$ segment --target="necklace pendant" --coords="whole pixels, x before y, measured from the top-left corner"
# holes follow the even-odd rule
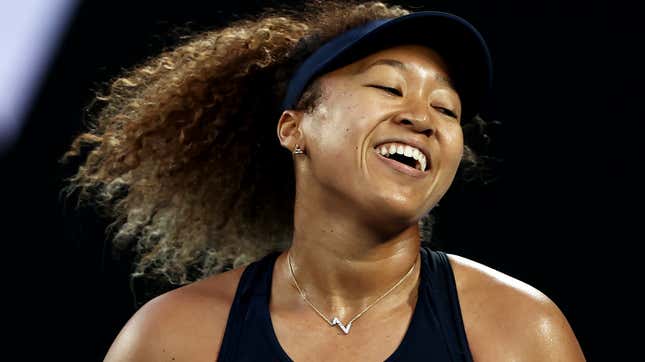
[[[349,334],[349,331],[351,327],[352,322],[348,322],[350,323],[346,326],[336,317],[334,317],[332,324],[332,326],[337,324],[345,334]]]

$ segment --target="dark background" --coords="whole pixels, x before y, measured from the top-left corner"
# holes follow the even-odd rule
[[[514,6],[497,1],[400,2],[420,9],[450,11],[472,22],[488,41],[494,60],[494,93],[483,115],[485,119],[499,121],[501,125],[490,129],[492,144],[488,153],[503,160],[494,169],[494,182],[455,185],[439,204],[435,238],[437,247],[478,261],[534,286],[553,299],[568,318],[589,361],[613,354],[612,361],[631,350],[616,343],[620,332],[607,326],[623,319],[632,294],[627,281],[640,265],[631,259],[643,237],[634,230],[641,218],[639,189],[642,182],[639,171],[643,160],[642,124],[643,74],[639,72],[638,49],[642,44],[641,10],[607,1],[572,4],[516,1]],[[7,318],[19,350],[29,361],[37,354],[49,359],[99,361],[135,309],[127,278],[130,267],[126,260],[111,258],[103,230],[108,223],[88,209],[75,210],[58,197],[63,178],[73,171],[56,163],[83,125],[84,110],[102,83],[178,40],[177,28],[199,30],[223,25],[237,15],[257,12],[270,1],[237,1],[235,6],[211,1],[164,5],[150,2],[134,7],[122,1],[84,2],[79,7],[28,118],[27,126],[18,142],[1,160],[3,230],[2,239],[5,252]]]

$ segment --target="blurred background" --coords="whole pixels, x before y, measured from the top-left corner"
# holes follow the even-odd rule
[[[498,159],[490,182],[459,183],[446,194],[437,211],[434,243],[438,249],[468,257],[533,285],[554,300],[568,318],[590,362],[606,355],[613,361],[630,352],[618,344],[623,335],[606,325],[630,319],[628,305],[639,284],[629,283],[640,267],[634,247],[644,239],[636,229],[643,222],[640,168],[643,164],[643,76],[637,56],[643,43],[643,3],[627,5],[609,1],[561,2],[398,1],[412,10],[444,10],[464,17],[479,29],[490,46],[494,63],[494,94],[481,116],[497,124],[488,130],[492,141],[487,154]],[[232,4],[213,1],[189,2],[148,2],[57,0],[25,0],[0,2],[0,154],[2,232],[0,239],[5,250],[5,296],[12,344],[28,360],[41,356],[64,361],[101,361],[114,338],[136,309],[128,280],[129,260],[112,257],[104,229],[109,224],[90,208],[77,209],[59,195],[63,178],[72,175],[73,167],[57,163],[75,135],[83,130],[94,94],[122,71],[178,42],[182,34],[226,25],[229,21],[277,4],[297,5],[303,2],[237,1]]]

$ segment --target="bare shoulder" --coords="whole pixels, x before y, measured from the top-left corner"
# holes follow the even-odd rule
[[[109,362],[124,361],[177,361],[181,360],[202,361],[212,361],[217,358],[224,333],[229,313],[241,275],[245,267],[240,267],[232,270],[211,276],[163,294],[147,302],[133,315],[120,332],[111,346],[104,360]]]
[[[574,333],[566,318],[554,302],[542,292],[530,285],[478,262],[453,254],[447,254],[454,273],[468,341],[474,359],[479,362],[508,360],[519,361],[585,361],[585,358]]]

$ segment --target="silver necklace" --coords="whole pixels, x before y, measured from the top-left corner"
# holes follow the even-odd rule
[[[316,308],[307,298],[299,286],[294,275],[292,266],[290,253],[288,251],[288,260],[290,273],[293,280],[300,294],[307,303],[331,326],[338,325],[341,330],[346,334],[350,334],[349,333],[352,323],[379,301],[386,296],[406,279],[411,273],[418,261],[419,255],[417,255],[417,259],[415,259],[415,262],[407,273],[391,288],[387,292],[377,299],[366,308],[349,321],[348,325],[345,325],[336,317],[331,321]]]

